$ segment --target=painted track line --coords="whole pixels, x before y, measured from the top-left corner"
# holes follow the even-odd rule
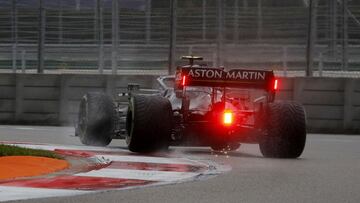
[[[193,162],[192,160],[181,158],[166,158],[162,157],[144,156],[122,156],[106,155],[98,154],[100,155],[96,155],[96,157],[100,157],[114,161],[125,162],[134,162],[149,163],[168,164],[185,164],[189,165],[190,164],[199,165],[199,163],[197,162]]]
[[[204,165],[205,166],[200,166],[184,164],[176,164],[158,163],[154,163],[124,162],[112,161],[110,165],[106,168],[124,169],[143,170],[165,171],[172,171],[183,172],[194,171],[198,171],[202,170],[204,171],[208,168]]]
[[[23,180],[8,182],[2,185],[18,187],[38,188],[55,189],[80,190],[89,191],[111,189],[115,189],[131,187],[136,186],[142,186],[147,185],[155,182],[143,180],[137,180],[114,178],[92,177],[87,177],[64,175],[66,176],[61,176],[50,178],[41,178],[35,179]]]
[[[36,188],[38,189],[23,187],[15,187],[1,186],[0,184],[0,201],[25,200],[24,199],[46,198],[51,197],[72,196],[85,194],[90,193],[86,191],[74,190],[52,189]]]
[[[77,176],[96,177],[113,178],[143,180],[162,182],[176,182],[195,177],[200,174],[199,173],[193,172],[185,172],[163,171],[155,171],[139,170],[117,169],[110,169],[104,168],[106,169],[95,170],[85,173],[80,173],[75,175]]]

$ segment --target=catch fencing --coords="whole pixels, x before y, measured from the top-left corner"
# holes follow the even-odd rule
[[[359,71],[360,19],[360,4],[355,1],[321,0],[312,0],[316,2],[314,11],[309,13],[309,6],[302,1],[279,4],[275,1],[221,0],[181,1],[175,0],[167,1],[135,0],[137,1],[119,0],[106,1],[100,0],[87,1],[73,0],[2,0],[0,4],[0,69],[21,72],[55,70],[61,73],[67,70],[98,70],[101,74],[111,69],[113,74],[125,70],[168,70],[169,60],[174,60],[173,64],[182,63],[177,59],[184,54],[204,55],[209,65],[231,67],[244,67],[266,69],[305,70],[309,20],[311,16],[315,16],[315,33],[314,50],[311,55],[314,59],[314,68],[321,70]],[[174,56],[169,57],[170,48],[174,46]],[[170,29],[173,22],[174,29]],[[175,4],[171,7],[170,2]]]

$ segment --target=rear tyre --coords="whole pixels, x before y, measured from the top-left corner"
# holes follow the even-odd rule
[[[150,96],[136,95],[131,97],[127,114],[126,123],[126,127],[128,134],[126,138],[126,142],[130,151],[135,152],[150,152],[168,149],[173,125],[173,119],[172,108],[169,100],[163,97],[159,96]]]
[[[261,152],[265,157],[278,158],[295,158],[299,157],[302,153],[304,149],[306,140],[306,127],[305,112],[303,106],[297,103],[291,102],[280,102],[269,104],[267,114],[267,135],[261,138],[259,144]]]
[[[115,106],[111,98],[107,95],[103,93],[88,93],[81,99],[79,112],[78,123],[76,129],[76,133],[79,137],[81,142],[86,145],[99,146],[105,146],[109,144],[112,139],[112,135],[115,129],[116,115]]]

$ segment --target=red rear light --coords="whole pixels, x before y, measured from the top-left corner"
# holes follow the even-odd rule
[[[228,126],[232,124],[233,122],[233,112],[229,110],[225,110],[223,116],[223,124]]]
[[[186,76],[183,76],[182,79],[182,86],[185,86],[186,84]]]
[[[277,90],[278,88],[278,79],[275,79],[274,82],[273,90]]]

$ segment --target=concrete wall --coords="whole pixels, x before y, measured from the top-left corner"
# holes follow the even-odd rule
[[[128,83],[138,83],[143,87],[152,87],[156,76],[147,76],[119,75],[115,76],[109,75],[76,75],[64,74],[60,75],[22,74],[0,74],[0,122],[4,124],[12,123],[27,124],[55,124],[55,125],[72,123],[76,120],[76,116],[80,99],[87,91],[103,91],[115,96],[116,93],[126,89]],[[280,90],[277,96],[277,100],[294,100],[300,102],[305,106],[307,112],[308,128],[313,132],[360,132],[360,79],[340,78],[282,78],[280,85]]]
[[[49,74],[45,75],[37,74],[0,74],[0,123],[7,124],[17,123],[22,124],[65,124],[73,123],[75,120],[80,100],[85,93],[91,91],[103,91],[115,96],[116,93],[126,89],[128,83],[138,83],[142,86],[147,87],[151,87],[156,76],[123,76],[101,75],[61,75]]]
[[[281,89],[276,98],[279,100],[294,100],[304,105],[307,113],[308,128],[314,132],[347,132],[351,133],[360,132],[360,79],[342,78],[290,78],[288,79],[282,79],[282,84],[280,84]]]

